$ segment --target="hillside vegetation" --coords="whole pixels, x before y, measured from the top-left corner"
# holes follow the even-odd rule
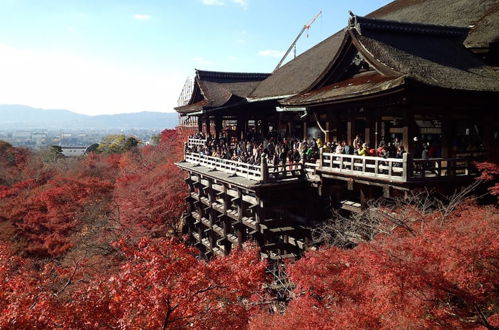
[[[310,329],[407,328],[490,328],[499,326],[498,299],[499,216],[496,205],[481,205],[473,198],[462,199],[452,205],[409,203],[388,210],[398,216],[378,219],[372,237],[345,248],[333,241],[327,241],[315,251],[310,251],[300,260],[280,265],[280,273],[289,284],[284,305],[269,287],[273,280],[266,263],[258,260],[258,250],[252,246],[208,262],[198,257],[197,251],[185,243],[181,233],[181,217],[187,192],[181,171],[173,164],[182,158],[183,143],[190,132],[178,130],[164,130],[158,146],[132,147],[121,153],[91,153],[82,159],[50,158],[0,141],[0,329],[47,328],[95,328],[210,329],[227,328],[278,329],[301,328]],[[482,179],[497,180],[498,166],[490,163],[479,165],[484,172]],[[495,184],[489,193],[497,195],[499,187]]]

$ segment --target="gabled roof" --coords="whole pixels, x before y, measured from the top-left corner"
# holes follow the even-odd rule
[[[196,70],[193,92],[189,101],[186,105],[174,108],[180,113],[185,114],[201,111],[205,109],[214,108],[225,106],[239,102],[245,102],[246,98],[257,85],[261,81],[269,76],[269,74],[263,73],[218,72],[212,71]]]
[[[468,0],[396,0],[366,16],[369,18],[373,18],[420,23],[467,27],[471,25],[475,25],[466,41],[466,45],[472,47],[478,43],[485,44],[496,38],[499,33],[499,29],[495,29],[496,20],[487,20],[483,18],[496,12],[498,5],[497,0]],[[309,88],[328,67],[341,45],[344,35],[344,31],[340,31],[287,63],[274,72],[270,77],[262,81],[249,97],[251,99],[281,98],[296,94]]]
[[[397,0],[371,13],[366,17],[373,18],[378,18],[390,20],[401,21],[452,26],[474,26],[471,32],[464,43],[469,47],[474,47],[480,43],[489,43],[499,38],[499,29],[497,29],[497,20],[493,21],[484,19],[499,10],[499,4],[497,0]],[[474,28],[478,29],[477,33],[473,33]]]
[[[365,48],[361,51],[373,57],[372,59],[410,79],[428,85],[449,89],[473,91],[499,91],[499,74],[491,67],[485,64],[474,54],[463,46],[462,42],[466,37],[469,29],[465,27],[454,27],[413,23],[405,23],[366,18],[358,16],[351,20],[350,30],[353,40],[359,43],[358,48]]]
[[[448,89],[471,91],[480,91],[499,92],[499,74],[464,47],[461,42],[466,38],[469,29],[465,27],[454,27],[416,23],[407,23],[354,16],[350,21],[341,47],[328,67],[328,72],[324,72],[310,87],[300,94],[282,101],[286,105],[309,105],[388,91],[400,86],[409,80],[423,84]],[[368,63],[369,71],[361,73],[351,72],[351,76],[344,76],[349,67],[356,67],[353,62],[354,56]]]

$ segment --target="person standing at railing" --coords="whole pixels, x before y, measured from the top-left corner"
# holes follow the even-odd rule
[[[396,157],[397,158],[398,158],[402,159],[404,154],[406,153],[405,149],[403,145],[399,145],[397,150]]]
[[[345,150],[344,151],[345,145],[345,141],[341,141],[336,147],[335,152],[337,154],[344,154]]]
[[[369,154],[369,146],[365,143],[363,143],[361,148],[360,149],[359,151],[358,149],[358,155],[361,156],[368,156]]]
[[[344,140],[343,143],[343,154],[350,155],[352,155],[354,151],[354,149],[351,145],[347,144]]]

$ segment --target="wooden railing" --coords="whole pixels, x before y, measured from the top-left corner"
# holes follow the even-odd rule
[[[187,144],[189,147],[196,146],[203,146],[205,145],[207,140],[205,139],[201,139],[189,138]]]
[[[447,158],[413,159],[410,154],[405,153],[402,158],[388,158],[326,153],[320,151],[320,157],[315,164],[303,163],[292,163],[284,165],[269,165],[265,159],[258,165],[208,156],[198,153],[193,153],[186,150],[185,161],[212,169],[225,172],[237,176],[260,182],[267,182],[300,177],[304,176],[305,172],[309,173],[325,172],[340,175],[383,180],[384,181],[405,183],[410,181],[427,180],[431,178],[454,177],[476,175],[477,171],[474,165],[474,159],[468,158]],[[206,140],[200,139],[189,139],[188,146],[205,145]]]
[[[424,178],[434,178],[464,176],[475,175],[477,174],[473,159],[465,158],[442,158],[420,159],[414,159],[407,153],[403,155],[403,158],[389,158],[349,155],[327,153],[321,153],[315,170],[359,177],[386,180],[393,182],[403,182],[414,181]]]
[[[266,160],[262,160],[261,165],[255,165],[242,162],[224,159],[208,156],[198,153],[192,153],[186,152],[185,157],[185,161],[191,163],[209,168],[210,169],[220,171],[252,180],[263,182],[301,177],[303,174],[303,163],[291,163],[289,164],[276,166],[267,164]]]
[[[478,171],[474,165],[474,160],[467,158],[433,158],[428,160],[420,159],[416,159],[412,161],[413,164],[412,169],[411,178],[415,179],[420,178],[449,177],[477,175]]]
[[[321,153],[317,169],[318,170],[341,174],[356,176],[360,176],[368,178],[379,178],[394,181],[405,182],[407,179],[407,155],[403,159],[393,158],[369,157],[362,156],[327,153]]]

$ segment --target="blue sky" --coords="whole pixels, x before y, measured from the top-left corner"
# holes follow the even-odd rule
[[[352,0],[348,1],[304,0],[63,0],[0,0],[0,104],[22,104],[45,108],[63,108],[86,114],[114,113],[144,111],[172,111],[187,76],[193,74],[195,68],[220,71],[271,72],[302,27],[322,9],[322,14],[298,43],[297,50],[299,54],[345,26],[348,18],[348,9],[362,16],[391,1],[386,0]]]

